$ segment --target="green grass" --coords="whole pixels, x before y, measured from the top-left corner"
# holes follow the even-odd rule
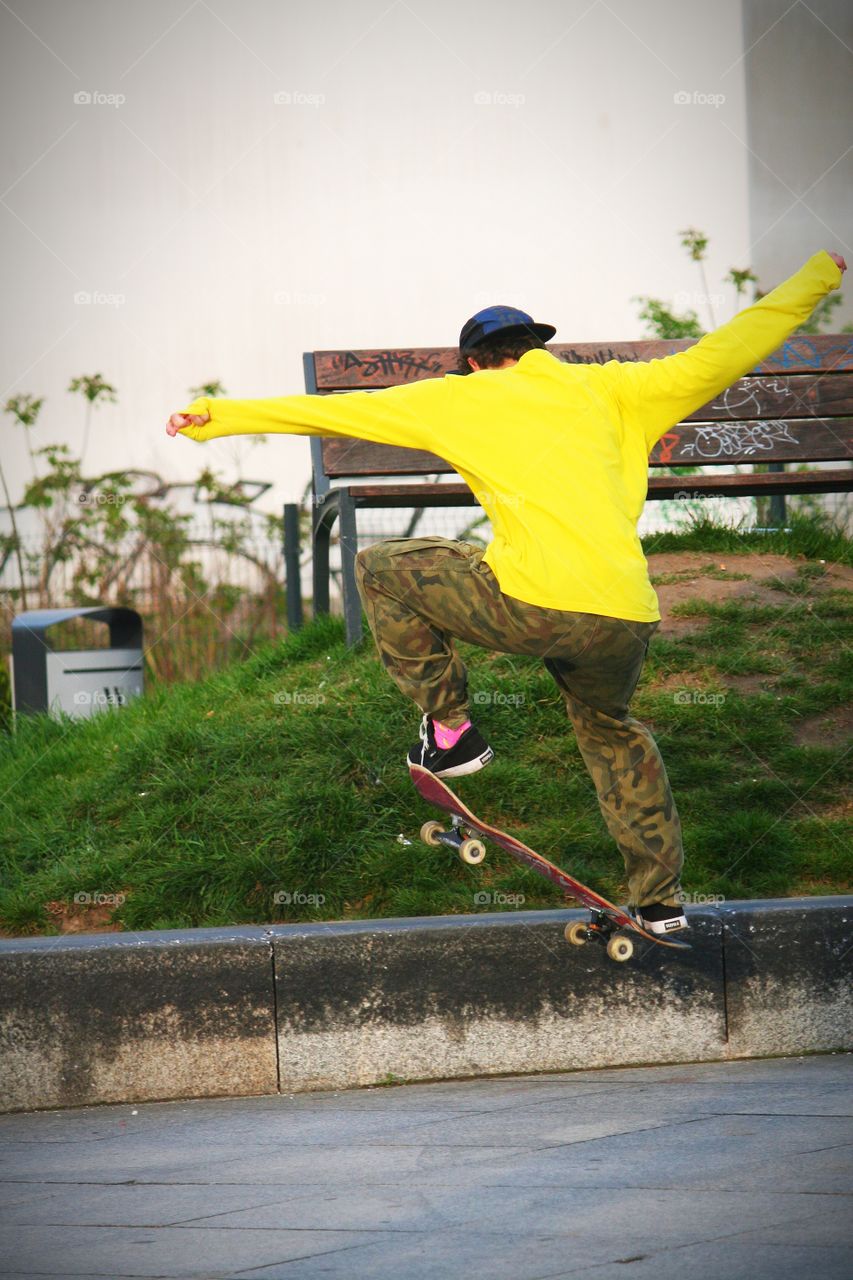
[[[705,553],[760,551],[794,557],[802,555],[811,560],[823,560],[853,566],[853,542],[838,525],[821,513],[794,513],[786,517],[785,529],[764,532],[752,531],[741,526],[719,524],[706,517],[696,518],[689,529],[651,534],[641,539],[645,553],[676,551],[696,551]]]
[[[253,922],[434,914],[503,909],[504,901],[477,906],[474,894],[522,895],[528,909],[562,904],[558,891],[493,848],[481,868],[466,868],[449,850],[421,845],[418,827],[433,814],[412,790],[403,762],[420,717],[387,677],[369,639],[350,652],[338,619],[320,619],[301,632],[199,683],[157,688],[127,708],[86,721],[21,718],[14,735],[0,733],[0,924],[5,933],[51,933],[79,894],[124,896],[114,918],[127,930]],[[850,563],[850,543],[813,533],[799,537],[814,553],[778,604],[686,601],[677,609],[701,625],[683,636],[657,633],[631,710],[651,727],[662,750],[682,820],[686,853],[684,891],[733,898],[850,891],[852,743],[827,735],[814,746],[798,743],[797,728],[817,715],[849,707],[853,693],[851,593],[822,588],[820,558]],[[595,793],[552,681],[537,660],[491,654],[464,645],[477,721],[496,749],[496,762],[459,786],[471,806],[617,901],[626,897],[622,862],[599,813]],[[664,549],[693,549],[689,532]]]

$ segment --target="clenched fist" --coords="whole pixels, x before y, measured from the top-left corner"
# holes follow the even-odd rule
[[[846,263],[843,257],[835,252],[827,251],[828,254],[843,273],[847,268]]]
[[[175,413],[172,414],[166,427],[167,434],[173,437],[177,434],[184,428],[190,425],[201,426],[210,421],[210,414],[199,415]]]

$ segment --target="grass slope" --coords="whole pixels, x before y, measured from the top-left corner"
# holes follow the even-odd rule
[[[417,733],[418,715],[383,672],[370,641],[349,652],[338,619],[319,619],[301,632],[200,683],[157,689],[127,708],[83,722],[21,717],[15,734],[0,736],[0,925],[8,934],[109,926],[143,929],[286,920],[434,914],[561,905],[558,891],[492,847],[482,868],[466,868],[446,848],[428,849],[416,838],[421,822],[433,815],[411,788],[402,759]],[[819,587],[822,569],[812,558],[776,603],[688,600],[673,611],[694,623],[688,634],[657,634],[631,710],[651,726],[661,748],[682,818],[686,853],[684,888],[688,893],[732,898],[849,891],[851,883],[851,742],[836,734],[806,746],[799,728],[820,713],[841,713],[853,696],[851,593]],[[490,654],[464,646],[477,721],[496,748],[496,762],[459,786],[469,804],[613,899],[626,897],[622,861],[607,832],[556,688],[537,660]],[[850,563],[850,545],[808,535],[806,554]],[[750,546],[743,537],[718,548],[730,555]]]

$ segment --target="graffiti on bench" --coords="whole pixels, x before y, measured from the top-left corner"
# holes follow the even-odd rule
[[[694,441],[683,444],[680,454],[681,458],[715,459],[721,457],[749,457],[759,453],[773,450],[774,445],[785,442],[795,444],[800,443],[792,433],[790,423],[778,420],[756,422],[717,423],[696,427]]]
[[[589,363],[604,364],[614,360],[624,363],[631,362],[640,362],[640,356],[636,354],[617,354],[612,347],[606,347],[598,348],[591,352],[580,352],[575,346],[561,349],[557,354],[563,363]]]
[[[370,379],[379,374],[389,377],[401,376],[410,379],[420,376],[440,376],[444,372],[440,362],[434,358],[430,359],[412,350],[384,350],[371,353],[366,359],[351,351],[335,353],[332,362],[332,370],[338,373],[358,367],[361,378]]]
[[[760,392],[772,393],[781,398],[793,395],[787,379],[773,378],[744,377],[723,392],[716,402],[728,412],[732,417],[739,418],[750,415],[750,410],[760,416],[762,409]]]
[[[793,365],[799,368],[833,368],[837,370],[853,368],[853,340],[839,335],[837,343],[827,348],[825,344],[822,350],[811,340],[802,336],[789,338],[774,355],[774,360],[784,369]]]

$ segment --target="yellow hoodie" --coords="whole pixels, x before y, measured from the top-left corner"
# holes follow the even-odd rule
[[[185,427],[181,433],[199,441],[235,434],[275,432],[357,438],[378,443],[426,449],[447,460],[470,487],[491,520],[494,536],[484,555],[504,594],[534,605],[644,621],[659,620],[660,612],[636,529],[647,494],[649,452],[664,433],[760,363],[806,320],[818,302],[841,282],[841,270],[823,249],[785,282],[688,349],[665,358],[636,363],[566,364],[542,348],[524,353],[514,367],[430,379],[381,390],[249,400],[198,397],[182,413],[211,415],[207,425]]]

